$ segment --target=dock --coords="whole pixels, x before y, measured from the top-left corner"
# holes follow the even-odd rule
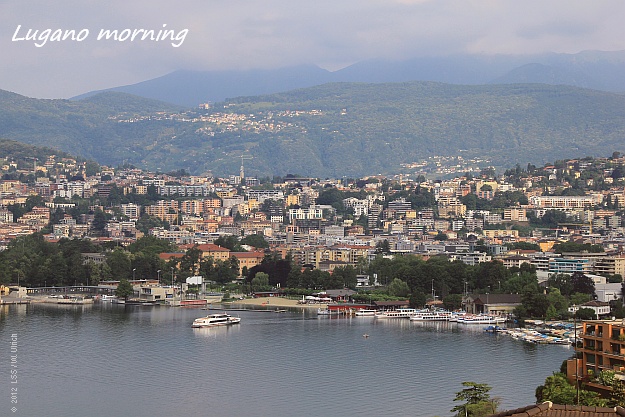
[[[9,305],[26,304],[30,304],[30,299],[19,298],[9,297],[2,297],[0,300],[0,305]]]

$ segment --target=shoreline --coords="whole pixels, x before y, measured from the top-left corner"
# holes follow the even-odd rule
[[[320,308],[324,309],[327,308],[328,303],[306,304],[297,303],[301,300],[290,299],[279,297],[261,297],[257,298],[254,298],[234,301],[229,303],[223,303],[233,306],[248,306],[272,308],[273,307],[278,307],[285,308],[283,307],[309,309],[313,308],[315,309]]]

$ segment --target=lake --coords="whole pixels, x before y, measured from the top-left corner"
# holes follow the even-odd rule
[[[35,416],[127,416],[249,416],[253,417],[335,415],[346,417],[379,415],[428,417],[451,415],[455,393],[461,390],[463,380],[492,385],[491,395],[501,398],[501,409],[515,408],[535,403],[534,390],[573,353],[572,347],[556,345],[533,345],[502,335],[485,333],[480,325],[469,326],[450,323],[418,323],[403,319],[382,320],[371,317],[337,318],[317,315],[313,312],[290,311],[286,313],[231,312],[242,319],[241,325],[193,330],[190,322],[208,312],[197,309],[114,305],[103,303],[90,306],[64,306],[37,304],[0,307],[0,352],[3,393],[0,402],[0,415]]]

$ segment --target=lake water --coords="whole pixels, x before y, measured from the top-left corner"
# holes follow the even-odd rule
[[[484,333],[483,326],[463,326],[451,323],[416,323],[401,319],[377,320],[372,317],[332,318],[296,311],[284,313],[232,312],[242,318],[241,324],[225,328],[191,329],[191,321],[207,313],[199,309],[119,306],[104,303],[91,306],[22,305],[0,307],[0,361],[0,415],[79,417],[122,416],[144,417],[165,416],[335,416],[450,416],[455,392],[462,390],[461,381],[485,383],[494,387],[490,394],[501,398],[502,409],[511,409],[535,403],[534,390],[573,353],[571,346],[531,345],[505,336]],[[10,388],[17,388],[17,404],[11,404]],[[17,384],[11,384],[11,369],[17,369]],[[17,349],[12,345],[12,335],[17,335]]]

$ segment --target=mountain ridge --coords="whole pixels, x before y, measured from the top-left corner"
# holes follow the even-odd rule
[[[322,177],[358,176],[407,172],[402,166],[436,156],[458,156],[477,158],[490,165],[510,167],[518,162],[535,164],[582,155],[599,156],[622,150],[625,139],[625,95],[575,87],[543,84],[457,85],[432,82],[411,82],[378,84],[340,82],[293,90],[283,93],[237,98],[216,104],[210,109],[188,109],[120,94],[108,93],[79,101],[30,99],[21,105],[11,104],[16,97],[0,93],[0,136],[26,143],[54,147],[110,166],[125,162],[156,171],[184,169],[191,173],[211,171],[219,176],[238,173],[242,156],[253,157],[245,162],[247,175],[262,176],[292,173]]]
[[[575,54],[505,55],[456,55],[414,58],[398,61],[375,59],[359,62],[332,72],[313,65],[304,65],[273,69],[234,71],[199,71],[181,70],[139,83],[86,93],[72,98],[72,100],[84,98],[102,91],[119,91],[190,107],[209,101],[218,102],[237,97],[276,93],[334,82],[358,82],[375,83],[421,81],[431,81],[462,85],[471,85],[513,83],[537,83],[562,84],[614,92],[625,92],[625,51],[583,51]],[[552,75],[549,79],[544,76],[547,67]]]

